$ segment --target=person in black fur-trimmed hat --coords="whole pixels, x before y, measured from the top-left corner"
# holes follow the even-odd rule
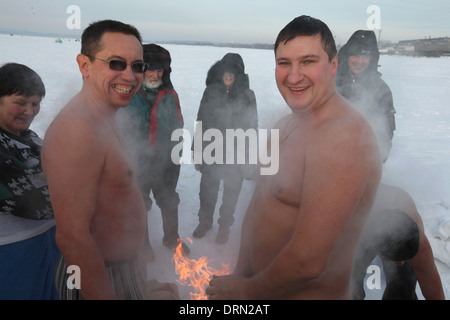
[[[147,70],[162,70],[162,76],[161,80],[166,88],[171,90],[174,89],[171,81],[170,76],[172,70],[171,67],[171,58],[170,54],[168,50],[156,44],[143,44],[144,56],[144,60],[147,64]]]
[[[378,64],[380,56],[376,37],[374,31],[358,30],[353,34],[345,45],[339,50],[338,57],[338,70],[336,76],[336,85],[337,91],[353,105],[369,122],[376,135],[380,150],[381,157],[384,163],[387,160],[392,144],[393,135],[396,128],[395,121],[395,112],[392,93],[389,87],[381,78],[381,74],[378,70]]]
[[[164,246],[173,249],[178,245],[179,234],[178,229],[178,207],[180,200],[176,189],[180,171],[180,165],[173,162],[171,156],[172,148],[180,142],[171,140],[171,135],[174,130],[183,128],[184,122],[181,111],[179,97],[173,86],[170,78],[171,68],[171,57],[168,50],[156,44],[144,44],[143,49],[143,58],[147,66],[142,87],[134,97],[126,111],[127,116],[121,115],[123,117],[121,123],[126,134],[127,140],[132,146],[137,163],[137,172],[136,176],[148,211],[152,208],[152,201],[149,196],[152,192],[157,205],[161,210],[164,236],[162,241]],[[183,249],[186,256],[190,251],[184,242]]]

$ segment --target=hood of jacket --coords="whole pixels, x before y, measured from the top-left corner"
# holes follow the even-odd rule
[[[245,72],[245,68],[244,63],[242,58],[239,54],[235,53],[227,53],[223,58],[212,65],[207,74],[206,82],[206,86],[209,86],[213,84],[223,84],[223,76],[225,72],[232,72],[235,76],[235,82],[234,87],[238,87],[244,89],[249,89],[248,76]]]
[[[368,30],[358,30],[353,34],[345,45],[339,50],[338,57],[338,66],[337,79],[349,77],[351,72],[348,65],[348,58],[353,55],[368,55],[370,59],[369,65],[367,69],[364,73],[377,73],[379,58],[380,54],[379,53],[377,40],[374,31]]]

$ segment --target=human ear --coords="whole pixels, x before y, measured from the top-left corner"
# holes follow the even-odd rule
[[[331,62],[332,72],[333,78],[336,75],[338,67],[338,61],[337,54],[332,60]]]
[[[88,78],[89,76],[90,58],[83,54],[78,54],[76,59],[79,67],[80,73],[82,74],[83,78]]]

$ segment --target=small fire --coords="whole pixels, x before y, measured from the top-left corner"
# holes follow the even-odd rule
[[[175,264],[175,271],[178,276],[179,274],[179,280],[175,281],[184,286],[189,286],[193,287],[195,292],[190,292],[191,300],[207,300],[207,296],[205,292],[212,275],[222,276],[230,273],[230,268],[228,264],[222,264],[222,268],[218,270],[208,266],[208,263],[213,261],[208,261],[207,257],[203,256],[197,260],[186,258],[182,247],[182,240],[178,238],[178,245],[174,251],[174,254],[172,260]],[[188,238],[187,239],[192,245],[192,240]]]

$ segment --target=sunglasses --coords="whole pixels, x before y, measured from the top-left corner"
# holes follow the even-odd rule
[[[117,71],[122,71],[126,69],[128,64],[129,65],[131,66],[131,70],[135,73],[143,73],[147,70],[148,66],[146,63],[142,62],[134,62],[130,64],[122,60],[114,59],[109,60],[100,59],[102,58],[93,57],[86,55],[87,56],[104,62],[109,64],[109,68],[112,70]]]

